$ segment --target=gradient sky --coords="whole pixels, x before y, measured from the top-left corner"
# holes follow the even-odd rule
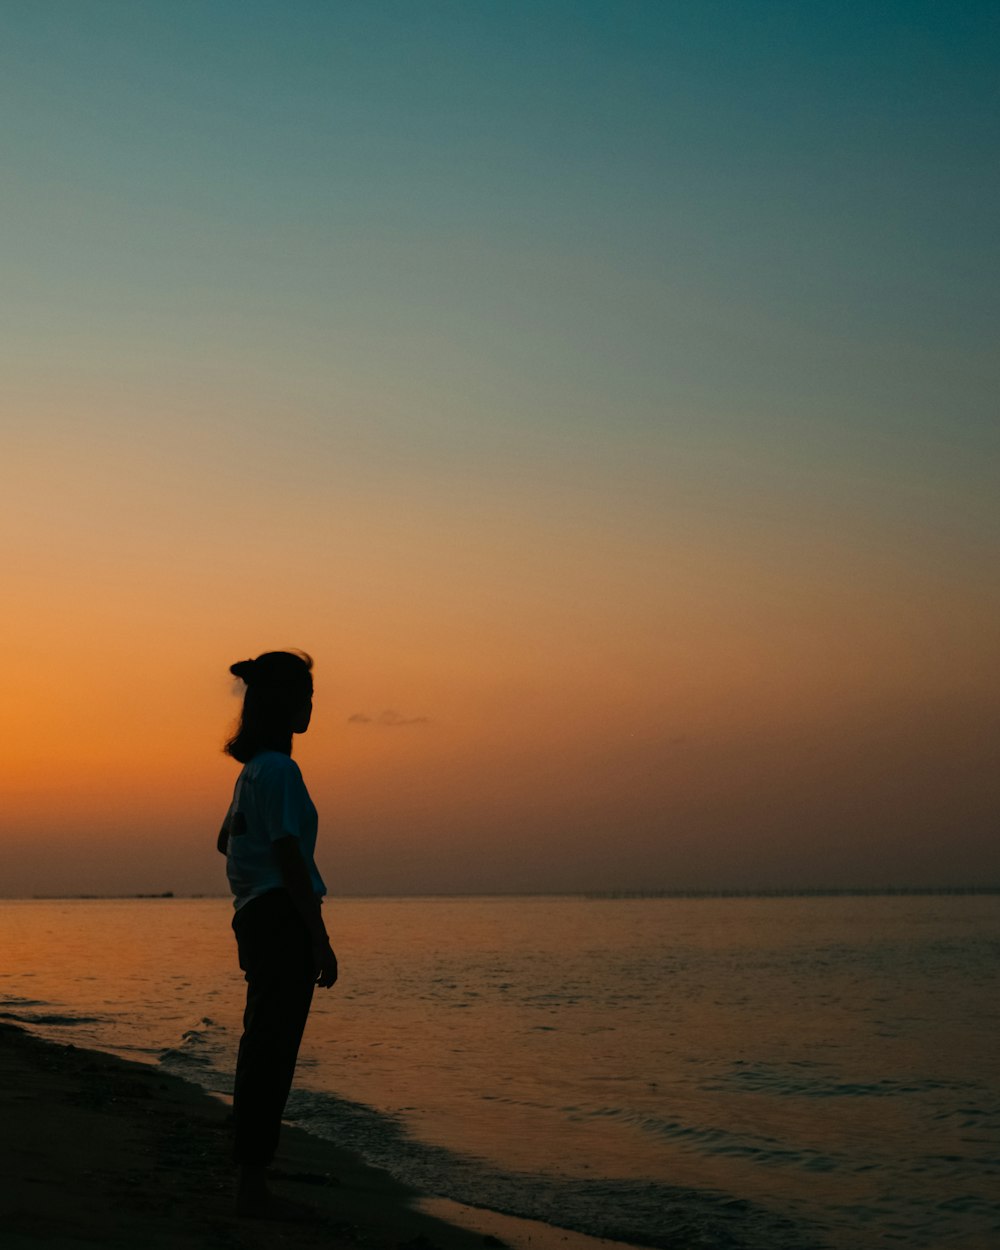
[[[316,657],[317,715],[295,750],[321,813],[320,863],[335,893],[997,883],[1000,580],[998,290],[1000,16],[995,3],[709,1],[639,3],[332,0],[7,0],[0,16],[0,228],[4,716],[0,811],[0,893],[225,889],[213,842],[237,769],[219,750],[239,706],[227,665],[274,647],[303,647]]]

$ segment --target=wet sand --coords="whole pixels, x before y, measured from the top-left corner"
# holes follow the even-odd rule
[[[41,1041],[13,1025],[0,1023],[0,1227],[5,1250],[42,1246],[57,1250],[91,1247],[185,1247],[191,1250],[260,1250],[275,1247],[411,1248],[415,1250],[469,1250],[502,1244],[535,1250],[583,1250],[583,1246],[612,1246],[555,1229],[449,1205],[448,1221],[417,1207],[435,1204],[334,1145],[286,1125],[275,1166],[274,1191],[314,1209],[316,1222],[298,1224],[239,1219],[233,1212],[233,1169],[229,1161],[228,1108],[198,1088],[154,1067],[79,1048]]]

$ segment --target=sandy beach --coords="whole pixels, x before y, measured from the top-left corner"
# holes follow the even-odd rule
[[[316,1221],[296,1224],[255,1222],[237,1218],[232,1209],[233,1172],[228,1157],[227,1106],[190,1084],[147,1065],[76,1047],[41,1041],[14,1025],[0,1023],[0,1114],[5,1128],[0,1141],[0,1221],[6,1250],[41,1245],[57,1250],[96,1245],[107,1247],[189,1247],[193,1250],[263,1249],[267,1247],[410,1247],[414,1250],[469,1250],[502,1243],[494,1230],[516,1233],[503,1241],[535,1247],[593,1242],[547,1227],[466,1210],[463,1227],[417,1209],[423,1198],[348,1152],[286,1124],[275,1169],[274,1190],[313,1209]]]

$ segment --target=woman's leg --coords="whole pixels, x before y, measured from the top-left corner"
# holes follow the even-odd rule
[[[243,1167],[261,1171],[271,1162],[277,1146],[283,1112],[292,1081],[298,1050],[312,999],[315,976],[309,937],[289,898],[280,890],[251,901],[236,914],[233,925],[247,982],[247,997],[234,1086],[234,1160]]]

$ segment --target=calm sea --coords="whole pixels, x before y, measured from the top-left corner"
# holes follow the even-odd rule
[[[427,1192],[635,1244],[850,1250],[882,1246],[995,1250],[1000,1243],[1000,896],[679,899],[675,900],[488,899],[334,900],[327,909],[343,972],[338,988],[317,994],[289,1114],[311,1130],[351,1146]],[[0,1013],[46,1036],[161,1064],[221,1093],[229,1088],[243,999],[227,900],[0,901]]]

